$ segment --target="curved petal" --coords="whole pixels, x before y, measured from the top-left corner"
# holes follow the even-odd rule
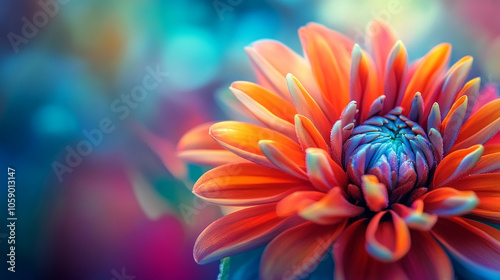
[[[371,256],[383,262],[393,262],[398,260],[407,254],[411,246],[411,242],[409,230],[402,218],[392,210],[378,212],[370,221],[366,230],[366,249]]]
[[[469,222],[463,218],[453,217],[455,218],[440,219],[436,224],[431,231],[432,235],[455,257],[464,265],[473,272],[481,276],[497,280],[500,276],[500,240],[497,233],[494,237],[491,233],[499,231],[485,225],[477,226],[477,224]]]
[[[482,157],[480,158],[478,162],[473,169],[471,173],[471,174],[475,174],[492,173],[500,171],[500,151],[496,151],[490,152],[487,151],[487,147],[485,147],[485,150]]]
[[[289,74],[285,77],[287,82],[289,91],[291,95],[295,106],[299,114],[303,115],[312,121],[314,125],[322,135],[324,139],[329,139],[330,131],[332,125],[326,116],[324,112],[320,108],[317,103],[311,96],[299,81],[293,74]]]
[[[301,146],[304,151],[308,148],[312,147],[313,148],[320,148],[326,151],[329,150],[325,140],[317,129],[311,121],[307,117],[297,114],[295,117],[295,129],[297,137]]]
[[[394,211],[403,219],[409,228],[411,228],[426,231],[430,230],[434,225],[437,221],[438,217],[436,215],[423,212],[424,205],[422,200],[416,200],[412,205],[412,207],[410,208],[402,204],[396,203],[391,206]]]
[[[380,20],[375,20],[370,23],[370,28],[377,30],[374,35],[370,37],[370,51],[373,57],[378,70],[377,72],[384,76],[386,64],[389,58],[389,54],[390,54],[393,47],[396,43],[398,39],[393,29],[388,25],[384,22]]]
[[[427,193],[421,198],[423,202],[425,212],[444,217],[449,216],[457,216],[465,214],[473,210],[478,204],[479,200],[474,191],[460,191],[453,188],[445,187],[441,188],[435,189]]]
[[[435,171],[433,182],[433,188],[437,188],[453,182],[453,181],[470,174],[471,171],[475,166],[479,160],[483,153],[484,149],[482,145],[476,145],[467,149],[459,150],[452,153],[448,155],[440,162]]]
[[[439,95],[438,102],[440,105],[441,112],[445,115],[447,114],[450,107],[455,98],[461,89],[469,72],[472,65],[473,59],[471,56],[465,56],[454,64],[448,71],[448,72],[444,78],[443,86]]]
[[[237,211],[223,217],[209,225],[200,235],[196,241],[193,251],[194,259],[201,264],[209,262],[261,246],[268,242],[282,231],[293,224],[293,216],[287,219],[277,216],[275,210],[276,204],[267,204],[265,205],[252,207]]]
[[[484,144],[500,130],[500,98],[488,103],[471,116],[463,125],[451,150],[452,151],[477,144]]]
[[[276,208],[276,212],[278,216],[289,216],[321,200],[325,195],[325,193],[316,191],[298,191],[291,194],[284,198],[277,204]]]
[[[316,148],[308,148],[306,151],[306,159],[307,173],[310,180],[313,185],[318,189],[324,191],[328,191],[332,188],[338,186],[345,188],[347,184],[347,177],[343,169],[332,160],[325,150],[320,149]]]
[[[177,148],[178,153],[177,154],[180,158],[188,162],[205,165],[216,166],[228,163],[246,162],[246,160],[226,150],[217,143],[209,134],[209,130],[213,123],[205,123],[193,128],[185,134],[183,136],[178,143]]]
[[[307,179],[307,175],[305,171],[305,156],[303,152],[292,149],[282,143],[270,140],[259,140],[259,146],[262,152],[267,158],[271,162],[278,168],[292,175],[302,179]]]
[[[346,200],[341,189],[336,187],[331,190],[319,201],[308,206],[303,209],[298,211],[299,215],[303,218],[318,224],[332,224],[337,222],[340,220],[359,215],[364,212],[364,208],[352,204]]]
[[[264,155],[261,150],[259,144],[259,140],[272,140],[280,143],[296,151],[301,151],[300,146],[294,141],[282,134],[266,128],[250,124],[231,121],[227,121],[214,124],[210,128],[210,135],[222,146],[233,153],[243,158],[247,159],[256,163],[272,167],[274,166]]]
[[[237,163],[218,167],[207,172],[197,180],[193,188],[193,192],[207,201],[222,205],[233,205],[237,206],[262,204],[266,203],[275,202],[296,191],[305,191],[313,189],[309,182],[294,177],[275,169],[252,163]]]
[[[401,103],[404,93],[406,82],[406,78],[408,63],[408,58],[407,54],[406,49],[402,42],[398,40],[394,46],[387,61],[387,64],[385,73],[384,94],[386,98],[383,109],[381,114],[384,115],[394,108],[396,105]]]
[[[312,222],[308,222],[287,230],[272,240],[266,248],[262,256],[260,268],[260,275],[262,280],[274,280],[297,279],[297,277],[304,277],[314,270],[319,263],[330,248],[333,242],[343,230],[348,220],[345,220],[334,225],[325,226],[316,224]],[[285,251],[287,256],[282,256]]]
[[[365,236],[368,223],[366,219],[360,219],[352,224],[346,229],[335,243],[333,247],[333,251],[335,264],[335,279],[346,280],[357,280],[361,279],[370,280],[382,279],[395,280],[400,280],[411,279],[405,273],[404,269],[396,262],[388,263],[380,261],[374,258],[366,251],[365,246],[366,241]]]
[[[361,188],[367,205],[372,211],[377,212],[387,207],[389,203],[388,193],[385,185],[379,182],[376,176],[372,175],[362,175],[362,184]]]
[[[278,41],[270,40],[261,40],[252,44],[252,46],[245,49],[250,59],[258,78],[258,82],[266,88],[278,94],[290,102],[291,100],[284,77],[289,73],[294,73],[303,83],[306,89],[310,92],[319,92],[309,65],[304,58],[300,56]]]
[[[428,108],[424,111],[427,112],[435,101],[437,101],[436,98],[438,80],[443,74],[449,59],[451,51],[451,45],[447,44],[440,44],[432,49],[428,54],[415,64],[415,69],[409,81],[403,98],[401,104],[405,112],[409,112],[412,100],[416,92],[420,92],[424,100],[424,103]]]
[[[299,29],[299,36],[305,53],[311,65],[312,71],[322,93],[320,100],[315,99],[323,110],[328,113],[327,117],[329,118],[330,122],[334,122],[339,117],[342,110],[349,102],[348,83],[347,83],[349,75],[345,66],[347,62],[345,60],[346,50],[342,44],[336,44],[332,45],[328,44],[327,39],[313,26],[309,25]]]
[[[465,116],[467,110],[468,102],[467,96],[463,96],[455,102],[449,112],[446,116],[442,122],[441,127],[441,134],[443,138],[443,147],[445,154],[451,148],[456,139],[464,120]]]
[[[293,124],[293,117],[296,113],[294,106],[284,99],[256,84],[248,82],[234,82],[230,88],[231,91],[235,96],[253,115],[259,121],[267,126],[292,138],[295,138],[295,132]]]

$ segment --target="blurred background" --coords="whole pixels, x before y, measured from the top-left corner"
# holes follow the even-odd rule
[[[475,57],[471,77],[482,77],[483,85],[495,86],[500,77],[500,0],[425,1],[403,0],[374,1],[344,0],[318,1],[294,0],[148,0],[138,1],[116,0],[5,0],[0,11],[0,156],[5,179],[8,165],[16,169],[16,273],[8,272],[6,262],[8,229],[3,224],[7,224],[7,188],[0,188],[0,279],[184,279],[217,279],[218,263],[197,266],[192,257],[192,248],[198,234],[211,222],[222,215],[220,209],[197,200],[189,189],[206,168],[182,164],[175,156],[175,145],[184,132],[201,123],[231,118],[233,113],[226,110],[228,85],[235,80],[254,80],[243,48],[258,39],[269,38],[280,40],[302,54],[296,29],[313,20],[347,34],[362,44],[371,19],[380,18],[392,25],[404,42],[412,60],[422,56],[438,43],[448,42],[453,44],[452,63],[466,55]]]

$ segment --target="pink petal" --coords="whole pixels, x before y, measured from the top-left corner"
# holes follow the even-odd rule
[[[327,152],[321,149],[315,148],[308,148],[306,151],[306,157],[307,173],[309,178],[311,182],[316,188],[320,190],[327,191],[334,187],[338,186],[342,188],[345,188],[347,184],[347,177],[343,169],[336,163],[331,159]]]

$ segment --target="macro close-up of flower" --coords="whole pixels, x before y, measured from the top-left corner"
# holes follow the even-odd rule
[[[259,275],[261,279],[305,279],[328,254],[332,254],[333,279],[449,279],[473,277],[500,279],[500,231],[493,226],[500,223],[500,100],[495,94],[482,95],[481,79],[468,77],[474,59],[469,56],[450,62],[452,47],[448,42],[437,45],[421,58],[410,62],[405,46],[388,24],[378,20],[371,23],[373,31],[362,46],[340,33],[316,23],[306,24],[298,32],[304,55],[298,54],[276,40],[260,40],[245,48],[257,82],[238,81],[231,84],[230,91],[239,102],[233,108],[253,121],[225,121],[200,125],[185,134],[178,143],[178,156],[186,162],[214,167],[199,178],[193,188],[193,193],[207,202],[221,206],[229,213],[211,224],[200,234],[194,246],[194,258],[200,265],[266,246],[260,258]]]

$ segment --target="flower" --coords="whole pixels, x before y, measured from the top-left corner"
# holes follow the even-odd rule
[[[493,138],[500,129],[500,99],[495,99],[478,109],[474,105],[479,92],[480,78],[465,82],[473,60],[467,55],[448,69],[451,48],[449,44],[438,45],[422,58],[409,65],[405,46],[383,22],[374,22],[379,31],[371,39],[368,52],[343,35],[317,24],[310,24],[298,30],[306,58],[301,57],[279,42],[260,40],[247,49],[258,83],[234,82],[230,89],[258,124],[227,121],[197,127],[182,138],[178,146],[180,157],[190,161],[218,166],[204,174],[195,184],[193,192],[206,201],[221,205],[246,207],[214,222],[201,233],[194,247],[194,257],[197,262],[204,263],[266,245],[260,264],[261,279],[289,279],[305,276],[331,248],[335,259],[335,279],[454,279],[454,270],[446,252],[471,272],[486,278],[500,277],[500,231],[482,222],[500,223],[500,147]]]

